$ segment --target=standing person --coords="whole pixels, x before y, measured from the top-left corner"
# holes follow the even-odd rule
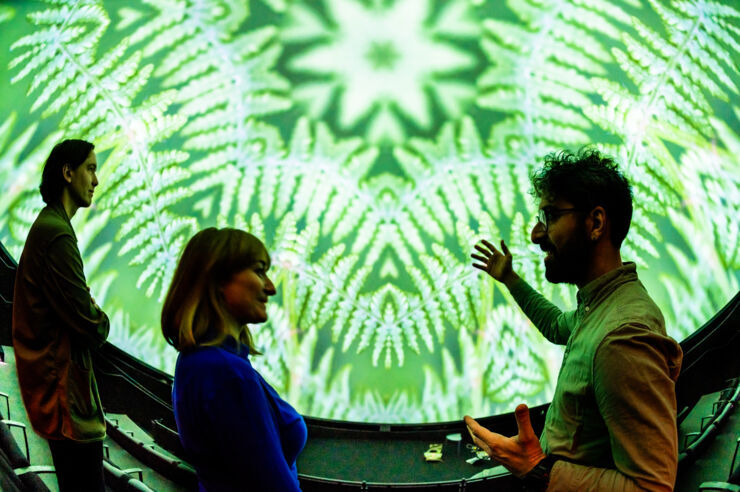
[[[180,352],[176,364],[173,389],[173,405],[180,440],[197,472],[200,490],[212,492],[241,491],[288,492],[300,490],[295,460],[306,443],[307,431],[303,418],[286,402],[274,390],[251,365],[250,356],[261,355],[255,350],[248,325],[267,321],[266,302],[277,292],[267,273],[270,266],[270,257],[260,240],[242,230],[208,228],[198,233],[188,242],[179,261],[162,309],[162,328],[165,339]]]
[[[613,160],[587,148],[574,155],[566,152],[546,156],[544,168],[532,177],[533,194],[539,201],[538,221],[531,232],[531,240],[543,250],[547,281],[577,285],[577,310],[564,313],[526,283],[512,270],[512,255],[502,239],[500,250],[486,240],[477,246],[474,265],[505,285],[526,315],[549,341],[566,346],[552,402],[547,412],[544,430],[539,441],[532,430],[527,405],[521,404],[514,411],[520,434],[510,438],[488,431],[469,416],[464,417],[476,443],[534,489],[554,491],[595,490],[673,490],[677,469],[677,435],[675,385],[683,356],[679,345],[666,335],[664,318],[638,278],[635,263],[622,263],[620,246],[628,231],[632,214],[632,190]]]
[[[96,175],[97,163],[93,144],[82,140],[64,140],[53,148],[44,166],[40,188],[42,198],[46,204],[31,227],[18,266],[15,283],[12,326],[14,352],[22,398],[33,429],[48,440],[60,489],[64,492],[103,491],[103,440],[105,436],[105,420],[91,363],[91,352],[104,344],[109,331],[109,318],[95,303],[86,282],[76,236],[70,220],[80,207],[89,207],[98,181]]]

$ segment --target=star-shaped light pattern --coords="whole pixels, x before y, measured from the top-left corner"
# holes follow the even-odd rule
[[[441,124],[445,116],[455,118],[463,114],[475,95],[475,89],[469,78],[458,77],[461,72],[475,68],[478,58],[461,47],[455,40],[475,38],[479,31],[479,25],[473,17],[468,3],[457,0],[446,2],[442,10],[433,15],[430,0],[397,0],[389,6],[375,2],[369,7],[357,0],[324,3],[327,19],[321,19],[315,10],[300,4],[292,6],[282,36],[285,43],[302,42],[309,47],[288,59],[287,68],[291,73],[312,75],[312,79],[297,86],[293,93],[296,99],[305,104],[310,115],[316,118],[328,118],[334,99],[338,92],[338,113],[336,123],[342,132],[363,132],[372,142],[401,141],[409,131],[433,129]],[[437,110],[431,99],[436,99]]]
[[[42,202],[33,184],[49,150],[62,133],[87,134],[101,151],[101,192],[96,205],[80,212],[78,234],[91,290],[110,315],[112,341],[128,352],[171,373],[177,358],[156,329],[162,291],[184,241],[196,227],[227,226],[247,230],[264,240],[272,260],[271,276],[279,293],[268,305],[269,321],[252,332],[263,354],[254,365],[302,414],[335,419],[382,421],[438,421],[508,411],[522,399],[534,405],[548,400],[562,354],[538,335],[501,285],[471,267],[468,254],[479,238],[506,239],[520,275],[542,294],[572,310],[576,292],[546,282],[541,251],[529,242],[534,210],[528,201],[529,173],[547,152],[591,142],[624,165],[639,197],[623,254],[641,265],[675,339],[685,338],[738,292],[740,181],[738,177],[738,71],[732,64],[738,10],[705,2],[643,1],[656,15],[640,16],[609,1],[512,2],[469,0],[270,0],[247,4],[240,0],[47,0],[27,6],[0,6],[0,22],[17,19],[13,35],[0,36],[1,88],[10,117],[0,127],[0,241],[17,258]],[[59,70],[58,43],[64,44],[65,70]],[[45,136],[50,122],[60,131]],[[144,279],[132,284],[128,271]],[[74,102],[92,108],[76,112]]]

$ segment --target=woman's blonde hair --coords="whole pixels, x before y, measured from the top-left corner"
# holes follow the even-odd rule
[[[265,247],[258,238],[241,230],[230,228],[207,228],[194,235],[187,244],[181,256],[163,305],[161,320],[162,331],[166,341],[179,351],[188,351],[200,346],[220,345],[230,333],[235,322],[225,307],[220,288],[236,274],[251,266],[264,254],[269,266],[270,259]],[[261,354],[255,349],[249,329],[244,325],[240,330],[239,341],[247,345],[251,354]]]

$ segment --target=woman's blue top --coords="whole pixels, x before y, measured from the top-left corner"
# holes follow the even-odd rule
[[[204,347],[178,355],[173,384],[173,405],[180,440],[198,476],[200,491],[300,491],[295,460],[307,442],[307,430],[304,420],[288,403],[281,399],[275,391],[252,366],[248,358],[249,348],[229,336],[220,347]]]

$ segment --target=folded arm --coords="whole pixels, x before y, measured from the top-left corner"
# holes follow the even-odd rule
[[[102,345],[106,340],[110,327],[108,317],[94,302],[88,289],[78,248],[73,238],[65,233],[52,241],[44,256],[44,278],[40,280],[40,286],[54,313],[62,321],[64,326],[72,330],[73,336],[81,340],[91,348],[96,348]]]

